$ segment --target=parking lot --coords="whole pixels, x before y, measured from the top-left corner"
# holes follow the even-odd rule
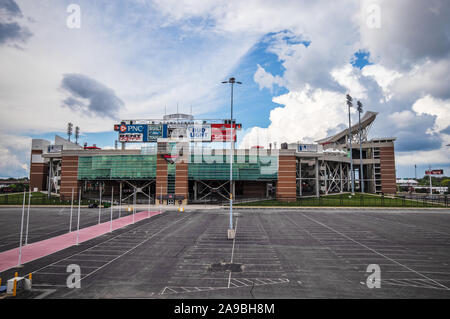
[[[169,211],[43,258],[27,263],[23,268],[11,269],[0,274],[3,279],[11,278],[16,270],[21,276],[33,272],[33,292],[21,296],[27,298],[281,298],[450,298],[450,214],[444,210],[316,209],[275,210],[271,209],[236,209],[234,219],[236,237],[235,241],[227,239],[228,211],[217,209],[180,212]],[[41,209],[30,218],[30,240],[40,240],[66,230],[68,210]],[[0,213],[0,251],[17,247],[21,209],[1,208]],[[67,266],[75,264],[81,267],[81,289],[67,289]],[[368,265],[379,265],[381,287],[370,289],[367,284]],[[84,226],[98,222],[98,210],[82,210]],[[110,216],[105,213],[105,221]]]

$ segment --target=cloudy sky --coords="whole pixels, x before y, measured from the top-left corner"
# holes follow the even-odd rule
[[[78,0],[0,0],[0,177],[28,176],[31,138],[53,139],[54,133],[63,135],[70,120],[83,131],[80,141],[105,147],[112,147],[117,136],[112,130],[113,124],[125,118],[159,118],[165,112],[191,112],[198,118],[229,118],[229,87],[220,83],[233,75],[244,84],[235,89],[235,115],[244,128],[239,137],[240,146],[299,141],[312,142],[347,126],[346,92],[362,101],[365,110],[380,112],[371,130],[371,137],[397,137],[396,146],[397,175],[414,177],[414,164],[418,165],[418,175],[422,177],[425,167],[443,168],[450,175],[450,104],[450,3],[446,0],[349,0],[333,1],[269,0],[226,1],[200,0]],[[352,113],[352,121],[357,121],[357,113]],[[75,9],[80,8],[79,21]]]

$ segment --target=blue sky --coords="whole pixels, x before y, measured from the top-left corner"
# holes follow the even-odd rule
[[[167,107],[168,114],[175,112],[178,104],[180,112],[190,113],[191,105],[196,118],[229,118],[229,86],[220,83],[232,76],[244,83],[235,89],[235,114],[244,129],[239,136],[239,143],[244,146],[272,142],[314,141],[346,126],[347,113],[343,101],[347,93],[362,101],[365,109],[380,113],[371,131],[372,137],[398,137],[396,144],[397,175],[401,177],[414,176],[414,164],[418,165],[419,176],[430,164],[433,168],[443,168],[449,176],[450,113],[450,93],[448,87],[450,70],[449,3],[439,0],[410,2],[403,0],[392,2],[379,0],[381,24],[377,27],[368,22],[374,18],[366,9],[368,1],[345,0],[338,4],[327,1],[231,1],[222,3],[214,1],[137,0],[123,1],[76,1],[81,10],[81,29],[67,28],[67,6],[75,1],[42,0],[38,2],[23,0],[5,0],[0,2],[0,65],[4,71],[0,81],[0,131],[4,137],[0,143],[0,176],[24,176],[28,174],[30,138],[53,139],[54,134],[65,136],[67,121],[80,126],[82,133],[80,141],[112,148],[116,136],[111,126],[123,118],[159,118]],[[412,17],[421,17],[422,30],[411,37],[411,28],[417,20]]]

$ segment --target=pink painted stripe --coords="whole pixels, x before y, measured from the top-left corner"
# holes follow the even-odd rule
[[[75,231],[41,241],[22,246],[22,264],[44,257],[72,246],[76,245],[77,231]],[[97,225],[84,228],[79,230],[79,243],[81,243],[110,232],[110,222],[105,222]],[[18,263],[19,248],[16,248],[0,253],[0,272],[16,267]],[[130,215],[113,220],[112,225],[113,231],[124,227],[133,223],[133,215]],[[153,212],[144,211],[135,214],[134,218],[136,222],[160,214],[160,212]]]

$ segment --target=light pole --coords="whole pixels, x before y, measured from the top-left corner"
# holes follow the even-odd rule
[[[231,77],[228,81],[224,81],[221,83],[225,84],[230,83],[231,85],[231,107],[230,130],[230,140],[231,144],[230,159],[230,223],[228,233],[228,239],[234,239],[235,235],[235,231],[233,228],[232,210],[233,200],[233,159],[234,155],[235,143],[233,133],[233,102],[234,84],[242,84],[242,82],[236,81],[235,77]]]
[[[347,100],[349,119],[349,134],[348,138],[350,153],[350,164],[351,184],[351,194],[354,195],[354,176],[353,167],[352,148],[352,142],[351,127],[351,123],[350,108],[353,106],[352,101],[353,100],[351,96],[348,93],[346,96]]]
[[[359,100],[357,103],[357,108],[359,115],[359,134],[360,154],[360,189],[363,194],[364,192],[364,182],[363,171],[362,152],[362,139],[361,120],[361,114],[363,111],[362,103]]]

